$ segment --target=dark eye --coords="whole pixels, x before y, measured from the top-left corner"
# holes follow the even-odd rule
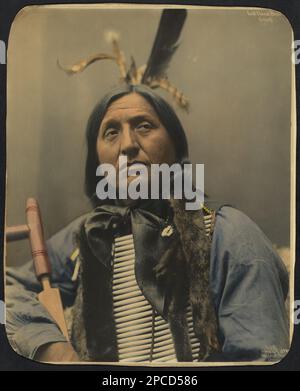
[[[111,128],[106,129],[104,133],[104,138],[110,140],[112,140],[118,135],[119,131],[117,128],[109,127]]]
[[[136,128],[137,130],[142,132],[146,132],[152,129],[153,129],[154,126],[149,122],[148,121],[144,121],[139,124],[138,124]]]

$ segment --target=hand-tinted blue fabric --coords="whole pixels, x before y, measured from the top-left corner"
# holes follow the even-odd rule
[[[220,338],[223,346],[221,358],[225,360],[243,361],[247,360],[266,360],[277,361],[285,355],[289,346],[289,336],[285,302],[288,291],[288,274],[282,261],[273,248],[272,244],[254,222],[241,212],[231,207],[224,207],[219,210],[213,237],[211,259],[211,287],[219,322]]]
[[[225,206],[218,210],[212,244],[211,261],[211,288],[219,322],[220,339],[222,343],[222,353],[210,358],[211,361],[239,361],[264,360],[277,361],[286,354],[289,344],[287,318],[284,303],[288,290],[288,277],[285,267],[269,241],[255,223],[237,209]],[[38,348],[46,343],[66,341],[49,314],[44,309],[37,299],[37,294],[40,290],[40,284],[36,279],[31,261],[20,268],[8,268],[6,285],[7,322],[6,329],[11,343],[17,352],[32,359]],[[71,279],[74,269],[74,262],[69,259],[75,248],[74,234],[85,216],[81,216],[46,242],[53,269],[53,285],[60,288],[64,307],[72,306],[76,295],[76,284]]]

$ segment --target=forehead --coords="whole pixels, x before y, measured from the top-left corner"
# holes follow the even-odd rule
[[[154,109],[148,101],[142,96],[136,93],[132,93],[116,100],[109,106],[103,119],[103,121],[112,118],[121,117],[125,117],[144,114],[149,115],[158,119],[158,117]]]

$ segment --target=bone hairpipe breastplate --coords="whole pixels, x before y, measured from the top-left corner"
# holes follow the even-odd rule
[[[177,362],[172,335],[167,321],[154,311],[151,305],[145,297],[137,284],[135,274],[135,255],[133,234],[116,237],[114,244],[113,271],[113,308],[116,327],[119,362]],[[199,342],[195,335],[193,328],[193,318],[190,304],[187,305],[187,318],[189,329],[189,334],[192,348],[193,360],[198,362],[198,357],[200,346]],[[206,232],[207,236],[211,233],[212,218],[212,214],[204,217]]]

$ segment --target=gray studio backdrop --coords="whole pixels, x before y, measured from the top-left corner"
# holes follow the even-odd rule
[[[190,99],[191,107],[188,114],[175,108],[185,127],[189,142],[192,163],[205,163],[205,190],[212,198],[226,201],[243,210],[260,226],[273,242],[280,246],[288,246],[290,235],[290,156],[291,112],[291,50],[292,32],[289,22],[280,14],[268,14],[244,10],[196,9],[188,12],[179,47],[169,70],[169,79]],[[97,52],[110,52],[111,48],[104,38],[105,31],[114,30],[120,33],[122,47],[128,58],[133,55],[138,65],[144,64],[148,58],[160,18],[161,10],[68,8],[31,7],[24,10],[17,17],[11,29],[8,51],[7,173],[7,225],[23,224],[25,220],[25,203],[28,196],[35,196],[40,203],[47,238],[90,207],[83,192],[85,153],[85,127],[91,110],[106,91],[117,84],[119,75],[116,65],[110,62],[95,63],[82,74],[70,77],[57,68],[57,58],[63,65],[70,65]],[[27,241],[7,245],[7,264],[20,265],[29,258],[29,247]]]

